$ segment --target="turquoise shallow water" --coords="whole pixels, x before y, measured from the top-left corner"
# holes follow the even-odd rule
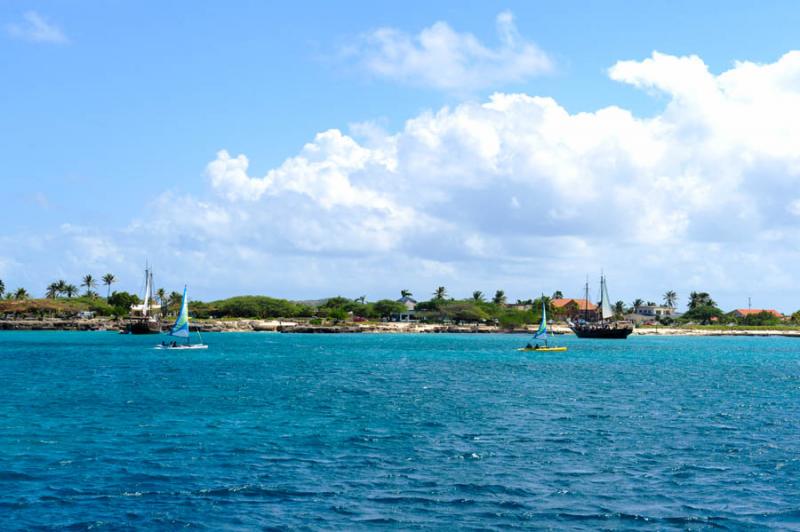
[[[631,338],[626,341],[557,340],[571,348],[567,353],[533,354],[513,351],[525,337],[494,335],[329,335],[209,334],[207,352],[175,353],[149,349],[156,339],[103,333],[0,332],[0,530],[62,527],[251,529],[265,527],[355,529],[378,525],[399,528],[706,528],[800,528],[800,340],[779,338]]]

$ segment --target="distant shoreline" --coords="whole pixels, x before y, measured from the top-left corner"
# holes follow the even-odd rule
[[[492,325],[470,325],[436,324],[405,322],[383,322],[349,323],[325,325],[315,325],[289,320],[235,319],[237,320],[197,320],[192,322],[192,328],[205,332],[262,332],[340,334],[344,333],[375,334],[435,333],[489,334],[532,334],[536,327],[516,328],[510,329]],[[120,331],[125,322],[106,318],[80,319],[74,318],[43,318],[41,319],[12,319],[0,320],[0,330],[27,331]],[[659,327],[639,327],[634,330],[633,336],[743,336],[800,337],[800,327],[780,329],[766,327],[762,328],[745,328]],[[552,330],[555,335],[573,334],[566,325],[555,325]],[[164,322],[163,327],[165,332],[172,323]]]

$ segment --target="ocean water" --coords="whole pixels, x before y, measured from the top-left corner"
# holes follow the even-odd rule
[[[0,529],[168,529],[184,527],[231,530],[260,528],[359,529],[377,526],[402,529],[505,528],[613,529],[800,528],[800,338],[631,338],[625,342],[558,338],[570,351],[536,355],[514,351],[527,338],[507,335],[286,335],[265,333],[204,335],[210,350],[180,353],[149,349],[157,339],[93,332],[1,332],[0,341]]]

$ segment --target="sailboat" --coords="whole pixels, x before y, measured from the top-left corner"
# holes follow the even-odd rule
[[[158,349],[208,349],[207,345],[202,343],[202,338],[198,330],[197,333],[201,343],[191,344],[190,337],[189,317],[188,308],[187,289],[185,285],[180,311],[175,322],[170,330],[167,334],[174,337],[181,338],[186,338],[186,344],[175,341],[168,342],[164,341],[159,345],[154,348]]]
[[[538,328],[535,332],[533,338],[534,341],[543,340],[544,346],[537,343],[533,346],[530,342],[527,346],[516,349],[520,351],[555,352],[567,351],[567,347],[563,346],[549,346],[547,339],[547,329],[546,306],[544,296],[542,296],[542,314],[540,323]]]
[[[584,307],[583,319],[575,323],[570,323],[570,327],[576,335],[580,338],[615,339],[626,339],[633,331],[633,326],[630,322],[624,321],[613,321],[614,313],[611,307],[605,276],[601,274],[601,293],[600,302],[595,321],[590,320],[588,308],[589,290],[587,281],[586,286],[585,309]]]
[[[161,306],[155,302],[153,284],[153,271],[146,265],[145,272],[145,286],[143,299],[143,303],[132,305],[130,311],[125,328],[122,332],[128,334],[157,334],[161,333]]]

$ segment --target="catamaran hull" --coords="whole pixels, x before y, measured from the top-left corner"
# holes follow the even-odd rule
[[[158,345],[154,347],[154,349],[165,350],[196,350],[207,349],[209,345],[201,344],[193,344],[191,345],[186,345],[168,346]]]
[[[571,327],[571,328],[578,338],[611,339],[626,339],[633,331],[633,327],[594,327],[590,326],[586,327],[576,326]]]

